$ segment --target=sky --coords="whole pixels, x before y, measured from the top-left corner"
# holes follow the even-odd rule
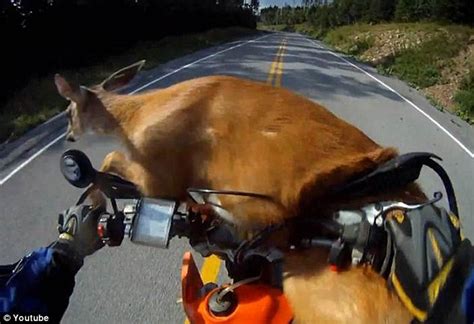
[[[301,4],[301,0],[260,0],[260,8],[262,8],[275,5],[279,6],[283,6],[287,4],[293,6],[295,6]]]

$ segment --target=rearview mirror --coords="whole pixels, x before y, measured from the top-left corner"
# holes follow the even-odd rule
[[[83,152],[76,150],[68,150],[62,154],[60,161],[60,166],[61,172],[66,180],[74,186],[80,188],[84,188],[88,186],[96,180],[97,175],[97,171],[93,167],[89,159]]]

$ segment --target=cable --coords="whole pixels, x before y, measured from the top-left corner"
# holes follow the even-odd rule
[[[450,210],[459,220],[459,213],[458,208],[457,201],[452,183],[445,169],[438,163],[432,159],[428,159],[424,164],[429,167],[438,174],[442,181],[445,188],[448,200]]]
[[[272,197],[267,195],[249,192],[236,191],[230,190],[218,190],[199,188],[188,188],[187,191],[189,193],[195,192],[196,193],[212,194],[227,195],[240,196],[244,196],[256,198],[266,200],[275,201]]]

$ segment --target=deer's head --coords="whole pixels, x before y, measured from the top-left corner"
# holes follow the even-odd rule
[[[91,87],[81,86],[68,81],[59,74],[55,74],[55,84],[60,95],[71,102],[66,110],[68,121],[68,128],[66,138],[69,141],[74,141],[85,132],[90,130],[94,132],[103,133],[109,128],[107,124],[110,120],[110,116],[101,100],[108,92],[112,92],[125,86],[131,81],[144,65],[145,60],[143,60],[116,71],[99,84]]]

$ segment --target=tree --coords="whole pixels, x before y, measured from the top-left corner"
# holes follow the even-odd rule
[[[258,0],[250,0],[250,7],[253,11],[254,12],[256,13],[258,10],[260,5],[260,1]]]
[[[467,23],[472,24],[474,21],[474,8],[472,0],[432,0],[432,8],[431,13],[433,18],[436,19],[456,22],[459,23]]]
[[[396,0],[370,0],[368,8],[366,13],[365,20],[369,22],[373,22],[388,21],[392,19],[394,15]]]
[[[395,14],[395,19],[401,21],[409,21],[414,19],[415,9],[416,9],[416,5],[414,0],[399,0],[396,7]]]

